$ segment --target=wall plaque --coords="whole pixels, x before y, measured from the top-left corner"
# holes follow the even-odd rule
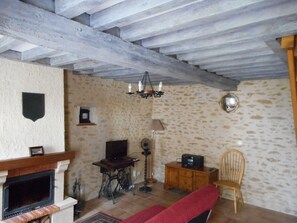
[[[26,118],[30,119],[35,122],[37,120],[45,116],[45,99],[44,94],[34,93],[30,93],[24,92],[22,93],[23,111],[23,116]]]

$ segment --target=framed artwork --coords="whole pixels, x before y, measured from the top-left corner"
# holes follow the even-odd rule
[[[33,147],[29,147],[30,152],[30,156],[32,157],[37,156],[42,156],[44,155],[44,151],[43,146],[37,146]]]

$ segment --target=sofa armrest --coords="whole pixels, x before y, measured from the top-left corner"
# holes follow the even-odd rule
[[[146,221],[162,211],[167,208],[160,205],[154,205],[139,212],[125,220],[121,221],[121,223],[142,223]]]
[[[166,223],[170,222],[179,223],[186,223],[208,210],[212,210],[217,200],[219,195],[218,191],[216,187],[212,185],[209,185],[205,187],[195,191],[183,198],[153,217],[146,221],[146,223]]]

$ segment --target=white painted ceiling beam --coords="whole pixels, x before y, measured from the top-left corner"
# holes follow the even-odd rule
[[[126,40],[130,41],[134,41],[178,30],[187,27],[194,26],[198,24],[205,23],[215,19],[222,19],[228,16],[232,15],[237,14],[239,9],[247,10],[248,6],[249,7],[253,8],[256,4],[258,7],[260,3],[267,4],[267,0],[249,0],[241,1],[227,0],[213,1],[207,0],[209,1],[199,2],[169,13],[155,17],[155,18],[146,20],[121,28],[121,37]]]
[[[32,61],[44,58],[55,54],[56,52],[55,50],[46,48],[44,47],[35,47],[35,48],[22,52],[21,56],[21,60],[28,61]]]
[[[149,48],[157,48],[165,46],[173,45],[190,39],[199,38],[212,35],[218,35],[225,34],[227,30],[233,33],[260,23],[263,25],[266,23],[270,23],[270,19],[281,19],[286,16],[296,14],[297,1],[292,0],[290,1],[271,1],[269,5],[259,9],[255,10],[251,10],[234,16],[230,16],[225,19],[216,21],[208,23],[204,25],[198,25],[184,29],[179,30],[176,32],[167,33],[157,36],[155,36],[142,40],[142,46]]]
[[[178,0],[180,1],[172,0],[153,0],[147,1],[133,0],[129,0],[131,1],[126,1],[104,10],[97,13],[92,14],[90,18],[90,24],[91,26],[100,30],[104,30],[109,29],[115,27],[120,27],[124,26],[149,18],[156,16],[160,14],[164,14],[170,11],[176,10],[179,7],[187,5],[190,3],[197,2],[198,0]],[[199,0],[200,2],[204,0]]]
[[[272,72],[273,73],[268,73],[263,75],[262,73],[260,74],[256,74],[241,76],[232,76],[233,79],[239,79],[244,81],[245,80],[257,80],[255,79],[261,80],[259,79],[265,80],[272,79],[276,78],[274,79],[284,78],[288,78],[288,73],[284,72],[285,73],[280,73],[276,74]]]
[[[210,46],[212,47],[224,44],[229,44],[233,42],[240,42],[240,41],[244,42],[252,40],[259,41],[269,41],[279,37],[297,33],[297,14],[284,18],[280,20],[271,20],[269,24],[262,25],[260,24],[256,26],[250,28],[242,29],[239,31],[222,35],[213,36],[206,38],[189,40],[182,44],[165,47],[160,48],[160,52],[167,55],[170,54],[177,54],[189,52],[200,49],[206,46]]]
[[[17,46],[17,45],[21,44],[21,41],[16,40],[16,39],[9,37],[5,36],[0,39],[0,53],[2,53],[12,48]]]
[[[75,55],[71,54],[66,54],[68,55],[64,55],[56,57],[50,59],[50,65],[53,66],[61,66],[63,65],[75,63],[87,60],[85,57]]]
[[[258,68],[263,68],[273,66],[287,66],[281,61],[277,62],[273,62],[275,63],[270,62],[262,63],[264,62],[258,63],[254,63],[252,67],[249,65],[242,65],[226,67],[212,69],[208,69],[209,71],[214,72],[222,72],[235,71],[239,71],[243,69]]]
[[[107,63],[95,61],[93,60],[88,60],[90,61],[85,61],[76,63],[73,65],[73,69],[76,70],[92,69],[98,67],[99,67],[106,64]]]
[[[231,78],[235,77],[239,77],[241,76],[243,77],[247,75],[250,76],[257,76],[264,75],[262,76],[273,75],[271,74],[276,75],[288,75],[288,72],[286,71],[280,71],[276,72],[267,72],[255,73],[243,74],[245,75],[239,74],[227,74],[225,75]]]
[[[97,67],[92,70],[95,72],[101,72],[108,71],[119,70],[128,69],[125,67],[118,66],[111,64],[104,64],[106,65],[102,65]]]
[[[236,89],[238,82],[201,70],[195,67],[177,60],[122,40],[118,38],[95,30],[89,27],[30,5],[17,1],[2,0],[0,3],[0,34],[5,34],[39,45],[61,51],[66,51],[85,58],[92,59],[140,70],[146,71],[180,79],[198,81],[209,86],[227,90]]]
[[[95,7],[99,4],[105,1],[103,0],[55,0],[55,13],[63,16],[69,18],[73,18],[82,14],[90,10]]]
[[[91,9],[92,10],[87,11],[88,14],[93,14],[97,12],[102,11],[115,5],[125,1],[129,1],[127,0],[105,0],[105,1]]]
[[[272,52],[272,50],[264,48],[260,48],[260,49],[242,51],[239,53],[233,53],[222,55],[210,57],[202,58],[198,60],[188,60],[188,63],[191,64],[195,65],[204,64],[214,63],[228,61],[238,59],[246,59],[255,57],[260,56],[265,56],[274,54],[274,52]]]
[[[103,71],[96,73],[96,75],[101,77],[116,76],[120,76],[134,74],[141,74],[142,72],[137,70],[128,68],[128,69],[115,70]]]
[[[265,50],[269,49],[265,43],[256,41],[253,41],[248,43],[242,44],[228,44],[223,46],[219,48],[215,48],[208,50],[200,50],[190,53],[181,54],[177,55],[178,59],[187,61],[190,60],[195,60],[202,59],[206,57],[213,57],[221,55],[224,55],[232,53],[239,53],[248,50],[255,50],[259,48]]]
[[[225,67],[234,66],[245,65],[250,64],[251,66],[255,63],[268,62],[278,62],[281,60],[274,55],[270,55],[272,56],[260,57],[256,57],[249,59],[244,59],[234,60],[227,63],[227,62],[211,64],[203,65],[198,65],[203,69],[212,69]]]
[[[255,73],[274,72],[278,72],[287,71],[287,67],[284,65],[280,66],[275,66],[260,68],[255,68],[251,67],[248,69],[235,70],[231,71],[218,72],[218,73],[223,75],[228,74],[244,74]]]

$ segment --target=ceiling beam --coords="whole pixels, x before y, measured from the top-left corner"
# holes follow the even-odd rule
[[[269,23],[254,25],[256,26],[242,28],[233,32],[229,32],[221,33],[221,35],[199,38],[195,38],[187,41],[182,44],[178,44],[166,47],[161,47],[159,52],[166,54],[176,54],[190,52],[203,48],[206,46],[213,47],[221,45],[228,44],[235,42],[244,42],[252,40],[263,41],[269,41],[278,37],[287,35],[291,33],[297,33],[297,14],[280,19],[272,19]]]
[[[178,0],[180,1],[172,0],[153,0],[147,1],[133,0],[125,1],[107,9],[91,15],[90,22],[91,26],[100,30],[104,30],[109,29],[115,27],[120,27],[128,25],[132,23],[135,23],[139,21],[159,15],[160,13],[164,14],[170,11],[176,10],[176,8],[186,5],[190,3],[197,2],[197,0]]]
[[[199,65],[200,64],[207,64],[221,62],[233,60],[238,59],[245,59],[252,58],[258,56],[265,56],[274,54],[272,50],[266,48],[258,48],[251,51],[252,50],[246,50],[239,53],[233,53],[216,56],[214,56],[203,58],[196,60],[188,60],[188,63],[191,64]]]
[[[35,47],[35,48],[22,52],[21,56],[22,60],[27,61],[32,61],[44,58],[55,54],[56,52],[55,50],[46,48],[44,47]]]
[[[211,1],[207,1],[199,2],[195,4],[187,5],[189,6],[159,16],[152,19],[145,20],[137,23],[134,23],[128,26],[122,27],[121,34],[122,38],[129,41],[133,41],[150,37],[174,31],[199,24],[207,23],[212,20],[226,18],[226,16],[234,15],[238,13],[238,10],[243,9],[246,11],[249,7],[258,6],[262,1],[266,4],[265,0],[251,0],[239,1],[229,0]]]
[[[142,42],[143,46],[149,48],[162,47],[176,44],[190,39],[197,38],[201,38],[206,36],[215,35],[222,35],[228,31],[234,33],[241,30],[249,27],[256,26],[259,24],[263,25],[269,23],[273,19],[282,19],[283,17],[292,15],[296,13],[297,1],[268,1],[269,5],[255,10],[246,11],[246,9],[244,13],[239,13],[233,16],[227,16],[224,20],[219,19],[213,22],[209,22],[205,24],[193,26],[188,28],[184,28],[174,32],[167,33],[160,35],[151,37],[143,40]],[[276,12],[278,13],[271,13]]]
[[[238,53],[238,54],[243,51],[250,50],[257,50],[257,49],[266,47],[266,49],[268,49],[267,45],[265,43],[257,41],[252,41],[244,44],[238,43],[240,44],[228,44],[224,46],[215,48],[210,50],[200,50],[190,53],[181,54],[177,55],[178,59],[187,61],[190,60],[194,60],[203,59],[207,57],[213,57],[221,55],[224,55],[232,53]]]
[[[117,65],[145,71],[175,78],[187,80],[197,81],[211,87],[227,90],[236,90],[239,82],[210,73],[188,64],[133,44],[122,40],[119,38],[100,32],[89,27],[36,7],[18,1],[4,0],[0,0],[0,33],[20,39],[31,43],[60,51],[64,51],[72,53],[78,56],[114,64]]]
[[[63,16],[69,18],[73,18],[90,10],[95,7],[99,4],[105,1],[106,0],[55,0],[55,13]]]
[[[6,37],[2,37],[0,40],[0,53],[4,52],[20,44],[21,44],[21,42],[12,38],[8,37],[4,36]]]

